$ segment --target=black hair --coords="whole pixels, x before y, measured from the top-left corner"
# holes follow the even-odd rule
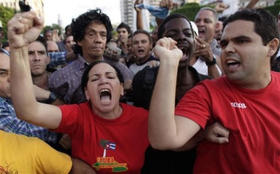
[[[164,20],[158,28],[158,30],[157,35],[158,39],[162,38],[165,31],[165,26],[168,22],[172,20],[172,19],[181,18],[185,19],[189,24],[191,29],[192,35],[194,38],[194,32],[191,24],[189,19],[183,15],[179,14],[175,14],[177,13],[173,14],[170,15],[166,18]]]
[[[71,29],[71,25],[70,24],[68,25],[63,29],[66,31],[69,29]]]
[[[150,43],[152,43],[152,39],[150,33],[145,30],[139,29],[140,30],[136,30],[133,34],[133,37],[138,34],[145,34],[148,38]]]
[[[117,30],[121,28],[125,28],[127,31],[129,35],[131,35],[131,31],[130,27],[126,24],[122,22],[122,23],[119,24],[116,29]]]
[[[119,69],[115,66],[106,61],[102,60],[98,60],[96,61],[95,61],[88,66],[84,72],[82,78],[81,82],[81,86],[83,90],[86,88],[88,81],[89,76],[88,76],[91,69],[96,65],[102,63],[108,64],[109,65],[115,69],[117,76],[120,82],[120,83],[124,83],[124,79]]]
[[[174,19],[181,19],[179,18],[185,19],[188,23],[190,27],[192,35],[193,40],[194,39],[194,32],[190,21],[186,16],[179,14],[175,14],[177,13],[169,15],[167,18],[164,19],[164,20],[158,28],[158,32],[157,34],[158,40],[162,38],[163,37],[166,30],[166,24],[170,21]],[[191,57],[194,51],[195,47],[195,42],[193,41],[193,43],[191,43],[192,46],[186,49],[188,49],[188,56]]]
[[[51,28],[47,29],[44,31],[44,37],[46,33],[51,32],[52,33],[53,32]]]
[[[77,43],[82,40],[84,40],[83,39],[85,35],[85,31],[88,25],[89,26],[93,21],[97,21],[103,23],[107,31],[107,42],[109,42],[111,40],[112,36],[112,32],[113,28],[110,20],[108,16],[105,14],[99,9],[94,9],[96,10],[91,10],[87,12],[82,14],[78,17],[77,18],[72,20],[71,27],[71,31],[74,38],[74,41]],[[77,54],[81,54],[82,56],[82,51],[81,47],[77,44],[76,44],[74,48],[74,52]]]
[[[243,20],[250,21],[254,23],[254,29],[255,31],[262,39],[263,44],[266,45],[273,39],[275,38],[279,39],[279,35],[277,25],[277,20],[275,16],[274,16],[269,12],[263,9],[245,9],[237,12],[227,18],[224,22],[224,27],[225,29],[226,25],[237,20]],[[274,59],[275,55],[276,57],[277,52],[270,58]]]

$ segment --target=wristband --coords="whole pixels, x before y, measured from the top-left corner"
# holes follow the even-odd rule
[[[43,101],[43,103],[51,104],[52,103],[57,99],[57,96],[52,92],[51,92],[48,99]]]
[[[215,65],[216,64],[216,60],[213,56],[213,60],[211,61],[206,61],[206,65],[209,66]]]

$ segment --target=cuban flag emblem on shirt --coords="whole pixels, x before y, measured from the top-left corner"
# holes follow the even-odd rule
[[[116,144],[112,142],[108,142],[106,145],[106,149],[115,150],[116,148]]]

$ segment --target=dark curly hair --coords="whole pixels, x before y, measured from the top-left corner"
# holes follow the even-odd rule
[[[161,39],[163,37],[166,30],[166,24],[170,21],[174,19],[181,19],[179,18],[185,19],[188,23],[190,27],[192,35],[193,40],[194,38],[194,32],[190,21],[186,16],[179,14],[175,13],[168,16],[168,17],[164,19],[164,20],[161,24],[158,29],[158,31],[157,35],[158,39]],[[188,52],[189,56],[193,56],[192,55],[194,51],[194,48],[195,42],[191,43],[192,46],[190,47]]]
[[[74,41],[77,42],[83,40],[83,39],[85,35],[85,31],[88,26],[89,25],[94,21],[98,21],[105,25],[105,27],[107,31],[107,42],[109,42],[111,40],[112,36],[112,32],[113,28],[110,20],[108,16],[105,14],[99,9],[94,9],[96,10],[91,10],[87,12],[82,14],[78,17],[77,18],[72,20],[71,27],[72,34],[74,38]],[[82,50],[81,48],[77,43],[74,47],[74,52],[77,54],[81,54],[82,56]]]

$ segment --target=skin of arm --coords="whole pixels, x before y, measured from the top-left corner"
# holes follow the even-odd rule
[[[13,103],[18,117],[36,125],[52,129],[54,129],[58,127],[61,120],[61,112],[59,108],[52,105],[42,104],[36,101],[34,94],[29,62],[28,51],[28,45],[37,38],[41,31],[43,27],[43,20],[37,16],[35,12],[31,11],[30,12],[20,13],[16,14],[8,23],[8,37],[10,45],[11,51],[11,90]]]
[[[247,8],[254,8],[254,7],[258,2],[260,0],[251,0],[246,7]]]
[[[136,11],[136,24],[137,30],[143,30],[144,29],[143,25],[142,10],[141,9],[136,7],[135,5],[137,5],[135,1],[134,7]]]
[[[83,161],[79,159],[73,158],[72,159],[72,168],[70,173],[68,174],[96,174],[96,173],[93,168]]]
[[[34,93],[37,101],[42,101],[46,100],[50,97],[51,91],[41,88],[36,85],[33,85]],[[56,99],[56,100],[49,104],[57,105],[61,105],[65,103],[61,100],[57,98]]]
[[[185,145],[178,149],[173,150],[176,151],[182,151],[189,150],[193,148],[198,145],[198,143],[204,139],[210,142],[221,144],[228,143],[229,141],[229,134],[230,134],[229,130],[224,127],[218,122],[216,122],[212,124],[208,126],[207,126],[205,130],[201,130],[189,141]]]
[[[175,97],[177,69],[179,64],[179,61],[182,56],[181,50],[176,47],[176,42],[170,38],[161,38],[157,43],[154,49],[156,56],[160,58],[160,66],[151,102],[149,116],[148,129],[149,139],[151,144],[154,148],[162,150],[171,149],[177,149],[181,147],[187,143],[200,129],[199,125],[193,121],[184,117],[178,116],[174,117],[175,103]]]
[[[196,49],[194,53],[194,56],[202,56],[204,59],[204,61],[209,61],[209,62],[213,61],[214,57],[213,53],[209,44],[203,40],[197,37],[196,38]],[[217,64],[213,65],[209,65],[208,68],[208,75],[213,78],[217,78],[221,76],[221,74],[218,68],[219,68]]]

